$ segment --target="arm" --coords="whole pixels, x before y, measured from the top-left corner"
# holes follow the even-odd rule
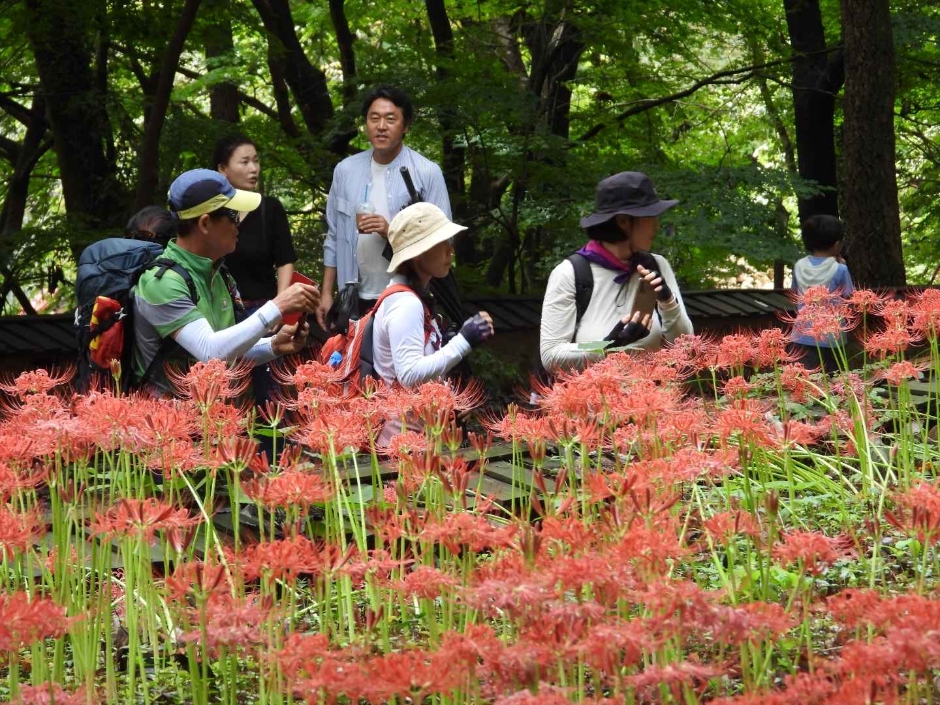
[[[658,255],[654,255],[659,267],[659,272],[674,294],[674,301],[669,304],[660,304],[659,308],[662,319],[663,337],[666,341],[671,342],[681,335],[693,333],[693,327],[685,308],[678,285],[673,271],[667,260]]]
[[[290,285],[292,276],[295,270],[293,263],[289,263],[277,267],[277,292],[280,293],[286,289]]]
[[[574,271],[570,262],[564,261],[553,270],[549,278],[543,302],[540,333],[540,355],[543,366],[548,370],[585,367],[588,363],[602,359],[604,354],[582,351],[573,340],[576,332],[576,311],[574,277]]]
[[[267,352],[274,358],[270,338],[262,338],[266,331],[281,320],[281,313],[278,307],[273,301],[269,301],[251,316],[234,326],[218,331],[213,331],[208,321],[202,317],[187,323],[179,329],[172,333],[173,338],[197,360],[206,361],[213,359],[231,360],[241,356],[246,356],[253,359],[262,354],[263,350],[253,350],[257,345],[266,346]]]
[[[394,294],[383,304],[384,312],[384,322],[389,332],[389,338],[396,378],[403,386],[411,387],[442,377],[470,352],[471,346],[461,334],[456,335],[449,343],[430,355],[425,354],[424,308],[419,298],[409,293]]]
[[[284,207],[278,199],[269,196],[265,201],[268,208],[268,217],[267,221],[272,249],[273,259],[276,267],[277,279],[277,293],[283,292],[290,284],[297,255],[293,245],[289,222]]]

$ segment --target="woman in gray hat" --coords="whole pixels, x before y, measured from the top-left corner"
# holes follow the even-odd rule
[[[543,366],[548,370],[579,368],[602,358],[604,353],[585,351],[579,347],[580,343],[607,341],[606,349],[656,350],[665,342],[693,332],[673,271],[665,258],[650,252],[659,224],[659,216],[679,201],[660,199],[651,180],[641,172],[622,172],[601,181],[596,188],[595,212],[579,221],[590,240],[581,250],[556,266],[550,275],[543,302],[540,337],[540,353]]]

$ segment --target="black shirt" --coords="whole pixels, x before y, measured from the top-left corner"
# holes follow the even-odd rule
[[[238,241],[235,251],[224,259],[226,264],[237,285],[241,297],[245,300],[269,300],[277,295],[276,268],[296,261],[297,256],[293,245],[285,208],[276,197],[264,196],[258,209],[247,214],[240,224]]]

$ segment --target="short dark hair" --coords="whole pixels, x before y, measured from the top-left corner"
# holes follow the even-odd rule
[[[605,242],[619,242],[627,239],[628,234],[621,229],[617,223],[617,219],[615,215],[608,220],[598,224],[585,228],[586,233],[590,239]]]
[[[213,151],[211,168],[216,171],[220,165],[227,165],[233,154],[240,146],[246,145],[250,145],[258,149],[253,141],[245,135],[240,133],[236,133],[222,137],[218,140]]]
[[[818,214],[805,219],[801,225],[801,236],[805,249],[811,253],[818,250],[828,250],[838,242],[844,239],[844,224],[838,217],[824,214]]]
[[[389,85],[380,85],[369,91],[364,97],[361,111],[361,115],[363,119],[367,118],[369,110],[374,102],[379,99],[385,99],[390,101],[400,109],[406,126],[410,126],[413,120],[414,114],[413,106],[409,97],[405,91],[399,88]]]
[[[177,223],[169,211],[159,206],[146,206],[131,217],[126,226],[126,235],[130,238],[134,239],[151,240],[165,246],[170,240],[177,235]]]

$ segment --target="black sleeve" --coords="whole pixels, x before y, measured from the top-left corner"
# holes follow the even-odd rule
[[[286,212],[280,201],[273,197],[268,197],[265,204],[266,210],[266,226],[268,230],[268,236],[271,240],[271,249],[275,267],[295,263],[297,256],[293,244]]]

